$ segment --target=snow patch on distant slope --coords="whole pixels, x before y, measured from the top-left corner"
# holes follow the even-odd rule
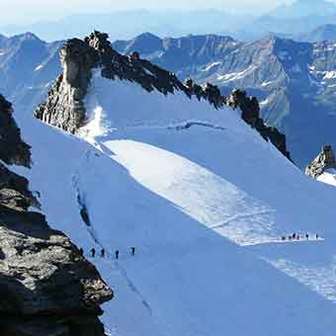
[[[250,65],[248,68],[240,72],[227,73],[227,74],[222,75],[218,75],[217,80],[219,81],[228,82],[242,79],[247,76],[254,72],[257,68],[258,67],[254,65]]]
[[[201,70],[201,71],[206,72],[211,70],[217,67],[223,63],[221,62],[214,62],[210,64],[209,64],[205,67],[202,69]]]
[[[44,65],[41,64],[37,66],[34,70],[34,71],[38,71],[42,69],[43,69]]]

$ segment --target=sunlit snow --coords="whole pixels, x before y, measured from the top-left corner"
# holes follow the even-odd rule
[[[19,122],[25,139],[33,148],[33,169],[22,172],[30,178],[32,189],[41,191],[41,204],[51,226],[66,232],[87,253],[91,247],[106,248],[108,258],[91,258],[115,292],[115,299],[105,305],[102,319],[110,335],[187,336],[257,335],[262,336],[334,336],[335,306],[335,272],[336,242],[334,189],[309,179],[254,130],[242,122],[237,110],[226,109],[216,110],[208,104],[180,93],[165,96],[157,92],[148,93],[137,84],[124,81],[108,81],[95,72],[86,102],[88,121],[78,138],[45,125],[21,113]],[[87,226],[81,218],[79,200],[87,206],[91,225]],[[301,240],[281,240],[294,233],[301,233]],[[120,260],[115,260],[113,253],[120,250]],[[131,256],[130,247],[136,247],[136,256]],[[308,233],[309,239],[302,238]]]

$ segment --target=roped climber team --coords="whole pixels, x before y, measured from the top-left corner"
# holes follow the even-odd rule
[[[281,237],[281,241],[289,241],[310,240],[314,239],[315,240],[320,240],[320,238],[319,234],[312,235],[308,234],[302,235],[295,233],[292,234],[287,236],[285,235]],[[91,247],[90,252],[90,257],[95,258],[96,256],[96,249]],[[131,256],[135,256],[136,252],[136,248],[134,247],[130,247],[129,251]],[[106,255],[106,251],[103,247],[100,251],[100,257],[105,259]],[[114,259],[118,260],[120,256],[120,250],[115,250],[114,255]],[[79,250],[80,255],[84,256],[84,251],[81,247]]]
[[[89,252],[90,252],[90,257],[95,258],[97,253],[96,249],[95,248],[91,248]],[[101,258],[105,258],[106,254],[106,251],[103,247],[100,251],[100,256]],[[136,248],[131,246],[130,251],[131,256],[135,256],[136,252]],[[118,260],[120,255],[120,251],[119,250],[115,250],[114,255],[115,259]],[[79,252],[83,257],[84,255],[84,251],[81,247],[79,250]]]
[[[283,236],[281,238],[282,241],[287,241],[304,240],[311,240],[315,238],[315,240],[320,240],[320,238],[319,234],[311,235],[307,233],[308,234],[302,235],[295,233],[291,234],[293,235]]]

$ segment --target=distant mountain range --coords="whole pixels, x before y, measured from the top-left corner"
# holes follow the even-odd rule
[[[327,0],[297,0],[287,5],[281,5],[274,10],[267,14],[272,17],[279,18],[287,18],[285,19],[293,18],[291,19],[318,15],[323,16],[332,16],[336,15],[336,8],[335,4]]]
[[[244,43],[227,36],[212,35],[188,36],[180,38],[160,38],[152,34],[147,33],[130,40],[113,42],[113,47],[120,52],[128,54],[134,51],[140,52],[142,58],[146,58],[159,65],[176,73],[179,78],[185,79],[190,76],[200,83],[210,82],[218,85],[223,93],[227,94],[234,88],[246,89],[250,95],[256,95],[261,103],[262,113],[268,124],[276,126],[286,133],[290,151],[294,160],[299,166],[304,167],[319,151],[323,144],[330,144],[336,147],[335,129],[336,125],[336,46],[334,42],[305,43],[277,37],[272,35],[254,42]],[[42,98],[60,70],[57,50],[63,42],[46,43],[30,33],[12,38],[0,37],[0,75],[1,91],[19,107],[30,111]]]
[[[320,26],[309,33],[299,35],[297,38],[298,40],[310,42],[335,41],[336,39],[336,24],[328,24]]]
[[[107,31],[112,38],[122,38],[127,39],[135,36],[142,32],[150,31],[160,36],[179,36],[187,34],[200,34],[230,32],[238,30],[242,27],[242,23],[246,24],[255,21],[255,16],[236,13],[232,14],[222,10],[192,10],[188,11],[168,10],[163,11],[145,10],[133,10],[131,11],[120,11],[108,13],[95,13],[89,14],[73,15],[57,21],[40,22],[30,25],[9,25],[0,27],[0,32],[9,36],[28,31],[32,32],[45,40],[50,41],[65,39],[75,36],[79,37],[83,37],[93,30]]]
[[[308,33],[325,24],[333,24],[336,20],[336,5],[326,0],[298,0],[288,5],[282,5],[270,12],[258,18],[251,23],[247,23],[237,32],[235,32],[234,36],[241,39],[249,40],[258,39],[269,33],[277,34],[278,36],[296,38],[301,35]]]
[[[0,35],[0,91],[4,94],[16,104],[20,104],[29,106],[37,104],[41,99],[41,95],[45,90],[48,85],[58,74],[60,70],[58,51],[63,42],[59,42],[47,43],[41,40],[36,35],[29,33],[24,34],[8,38]]]
[[[147,10],[119,11],[108,13],[94,13],[69,16],[57,21],[40,22],[30,25],[14,25],[0,26],[0,32],[9,35],[18,34],[28,31],[35,33],[41,38],[48,41],[61,40],[75,36],[83,37],[94,29],[108,32],[112,38],[129,39],[145,31],[149,31],[161,37],[168,36],[183,36],[189,34],[223,34],[232,36],[237,39],[249,41],[259,39],[267,34],[272,33],[284,37],[296,37],[314,30],[320,26],[336,22],[336,5],[326,0],[297,0],[290,5],[281,5],[267,13],[259,13],[255,10],[252,15],[238,12],[232,12],[230,7],[226,10],[167,10],[163,11]]]

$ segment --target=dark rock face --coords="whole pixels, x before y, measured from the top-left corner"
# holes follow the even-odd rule
[[[51,125],[61,128],[71,133],[75,133],[78,128],[83,124],[85,116],[85,108],[83,102],[85,96],[90,82],[91,74],[91,69],[95,64],[95,59],[96,55],[88,44],[78,39],[73,39],[68,41],[60,51],[61,62],[64,70],[62,75],[60,75],[51,89],[47,102],[39,106],[35,113],[36,117]]]
[[[0,94],[0,157],[5,163],[10,164],[24,165],[29,168],[31,159],[30,156],[30,147],[21,140],[21,136],[20,131],[12,117],[12,105]]]
[[[279,132],[276,128],[265,125],[264,120],[260,116],[260,109],[258,101],[256,97],[248,97],[245,91],[238,90],[234,90],[229,97],[227,101],[227,104],[235,109],[235,108],[239,107],[242,112],[242,118],[246,123],[250,125],[258,131],[265,140],[269,141],[285,156],[290,160],[290,155],[287,149],[286,140],[285,135]]]
[[[317,156],[311,164],[307,166],[306,171],[306,175],[316,178],[323,174],[326,170],[331,169],[336,169],[336,159],[332,146],[328,145],[324,146],[323,147],[321,153]]]
[[[104,336],[104,329],[98,317],[102,312],[99,305],[112,298],[113,293],[100,277],[95,267],[88,262],[64,234],[49,227],[44,216],[38,212],[27,211],[31,205],[37,206],[37,202],[28,188],[28,180],[8,170],[4,165],[0,162],[0,317],[0,335],[13,336],[45,336],[49,335],[68,336]],[[18,139],[14,138],[12,145],[13,157],[20,157],[21,147],[17,145]],[[1,140],[9,132],[11,127],[16,126],[13,120],[4,129],[0,129]],[[5,154],[0,147],[0,159]],[[17,164],[26,164],[24,159]],[[15,133],[20,140],[19,132]]]
[[[88,335],[100,336],[104,335],[104,329],[98,318],[101,313],[99,305],[112,298],[112,292],[101,279],[96,269],[83,258],[77,248],[60,232],[50,229],[43,215],[37,213],[24,211],[26,203],[21,209],[18,202],[13,208],[7,202],[0,206],[0,233],[1,241],[0,248],[1,252],[0,273],[0,335],[61,335],[67,336]]]

